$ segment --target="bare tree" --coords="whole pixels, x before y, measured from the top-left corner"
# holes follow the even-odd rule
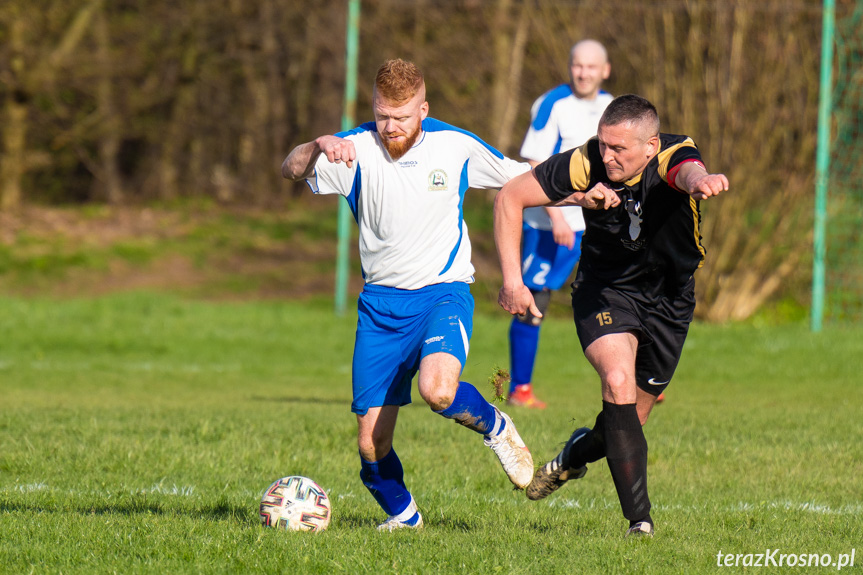
[[[102,0],[91,0],[75,12],[57,9],[48,10],[45,2],[10,0],[0,8],[0,20],[8,31],[7,66],[0,72],[6,93],[4,100],[3,154],[0,160],[0,208],[8,209],[17,207],[21,202],[23,177],[27,171],[46,164],[49,158],[44,150],[31,150],[27,141],[29,118],[35,94],[54,84],[58,70],[71,56],[90,25],[94,15]],[[56,36],[45,33],[54,29],[60,30]]]
[[[368,120],[372,75],[383,60],[397,56],[416,60],[425,71],[433,116],[476,133],[513,156],[529,122],[529,102],[567,78],[566,57],[573,42],[590,36],[609,48],[613,74],[604,86],[614,94],[641,93],[658,105],[666,132],[691,134],[712,171],[728,173],[734,190],[719,202],[704,204],[703,234],[709,254],[698,281],[700,316],[718,320],[748,317],[766,301],[808,282],[807,268],[816,119],[820,2],[679,0],[657,3],[560,1],[378,0],[362,4],[357,122]],[[285,187],[276,169],[288,149],[319,134],[339,131],[345,78],[345,0],[231,0],[227,2],[150,0],[145,5],[84,0],[72,4],[47,0],[5,0],[0,5],[0,209],[14,208],[27,196],[119,202],[207,197],[221,202],[268,203]]]
[[[528,3],[521,3],[513,8],[511,0],[497,0],[494,24],[494,67],[491,91],[491,112],[488,119],[489,123],[488,133],[492,135],[492,141],[498,147],[505,150],[510,148],[519,104],[519,90],[524,63],[525,49],[530,21],[529,16]]]

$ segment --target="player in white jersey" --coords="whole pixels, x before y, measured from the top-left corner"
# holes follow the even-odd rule
[[[605,48],[596,40],[582,40],[573,46],[570,53],[570,83],[561,85],[545,93],[534,102],[531,111],[532,120],[519,154],[534,167],[554,154],[580,146],[596,134],[599,119],[613,96],[600,89],[602,82],[610,76],[610,66]],[[524,282],[533,294],[539,310],[544,313],[548,306],[552,291],[561,288],[579,260],[581,239],[585,226],[580,206],[526,208],[523,215],[522,273]],[[543,409],[547,405],[535,396],[532,385],[533,371],[539,343],[541,317],[529,314],[514,317],[509,331],[511,376],[508,404]]]
[[[377,72],[373,95],[374,121],[340,134],[324,136],[295,148],[282,163],[282,175],[291,180],[305,179],[316,194],[339,194],[345,197],[359,226],[359,249],[365,284],[358,301],[358,321],[352,371],[353,395],[352,410],[357,416],[362,481],[389,517],[378,528],[384,530],[422,526],[422,516],[405,485],[401,463],[392,446],[399,407],[411,402],[411,381],[417,372],[419,396],[437,413],[481,434],[498,457],[511,482],[523,489],[533,477],[533,460],[510,418],[488,402],[471,384],[459,380],[468,352],[474,303],[468,285],[474,281],[470,244],[462,209],[467,188],[499,188],[510,179],[529,170],[529,166],[507,158],[472,134],[428,117],[423,75],[413,63],[390,59]]]

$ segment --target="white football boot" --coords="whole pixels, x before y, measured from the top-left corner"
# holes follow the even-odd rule
[[[511,482],[520,489],[524,489],[530,484],[534,469],[531,453],[519,435],[510,417],[493,406],[497,414],[503,419],[504,429],[494,436],[485,435],[484,444],[490,447],[497,456],[503,468]]]
[[[390,532],[394,530],[404,528],[419,529],[423,527],[423,522],[422,517],[417,508],[416,502],[412,499],[408,507],[401,513],[395,516],[388,516],[387,520],[377,527],[377,531],[386,531]]]

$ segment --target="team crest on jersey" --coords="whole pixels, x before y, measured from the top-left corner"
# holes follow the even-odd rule
[[[643,223],[641,203],[633,199],[628,199],[625,204],[625,207],[630,219],[630,224],[628,229],[630,240],[622,239],[624,246],[633,251],[641,250],[645,244],[644,239],[639,239],[642,230],[640,225]]]
[[[428,178],[429,184],[429,191],[443,191],[448,189],[448,178],[446,172],[439,169],[431,171]]]

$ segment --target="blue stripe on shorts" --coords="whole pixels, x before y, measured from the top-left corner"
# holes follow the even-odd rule
[[[463,367],[466,362],[471,334],[474,303],[468,284],[461,282],[433,284],[416,290],[409,290],[366,284],[358,299],[358,320],[353,360],[353,392],[352,413],[365,414],[369,408],[387,405],[405,405],[411,403],[411,384],[422,358],[432,353],[445,352],[457,358]]]

